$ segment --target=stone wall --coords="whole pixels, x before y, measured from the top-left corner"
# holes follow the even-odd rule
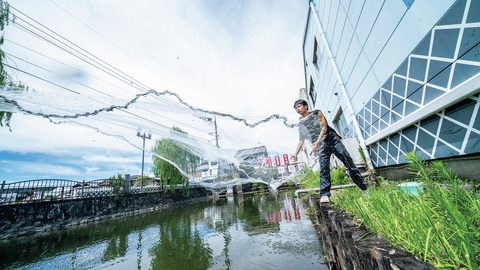
[[[319,196],[310,197],[310,206],[314,213],[313,218],[317,226],[317,230],[321,237],[325,256],[325,262],[331,270],[377,269],[394,270],[414,270],[419,269],[426,270],[435,269],[434,267],[420,260],[411,254],[403,250],[392,247],[389,241],[377,237],[370,233],[366,227],[360,226],[353,220],[348,215],[345,211],[334,208],[328,203],[319,204]]]
[[[166,208],[175,205],[192,203],[208,199],[211,194],[211,192],[202,187],[190,188],[190,196],[184,196],[182,190],[176,190],[173,194],[165,191],[140,194],[122,194],[115,196],[79,199],[64,201],[52,201],[23,204],[5,205],[0,206],[0,240],[5,240],[15,237],[27,236],[35,234],[42,233],[84,223],[93,222],[109,218],[128,215],[139,212],[149,211]]]

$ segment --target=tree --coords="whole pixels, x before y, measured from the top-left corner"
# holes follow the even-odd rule
[[[0,46],[2,46],[4,42],[4,29],[6,25],[8,25],[10,13],[9,6],[10,5],[6,2],[1,1],[0,6]],[[6,86],[8,81],[9,81],[8,76],[3,66],[5,55],[2,49],[0,49],[0,87]],[[12,116],[11,112],[4,111],[0,111],[0,125],[1,127],[5,126],[8,127]]]
[[[196,168],[200,162],[200,158],[182,147],[173,139],[163,138],[164,139],[157,140],[152,151],[157,154],[171,161],[186,173],[195,173]],[[178,184],[183,184],[184,190],[188,190],[188,178],[183,175],[174,165],[158,157],[154,156],[153,159],[153,166],[152,170],[155,176],[160,178],[162,187],[166,185],[169,187],[170,191],[173,191]],[[174,133],[178,133],[186,135],[188,134],[177,127],[173,127]]]

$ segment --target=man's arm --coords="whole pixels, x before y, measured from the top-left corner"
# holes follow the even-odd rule
[[[298,153],[300,152],[300,151],[303,145],[304,141],[305,140],[299,140],[298,144],[297,145],[296,149],[294,153],[291,157],[294,161],[295,163],[297,160]]]
[[[321,142],[324,138],[328,130],[328,127],[327,122],[322,112],[320,111],[317,112],[317,117],[320,124],[322,128],[317,140],[312,145],[312,151],[316,151]]]

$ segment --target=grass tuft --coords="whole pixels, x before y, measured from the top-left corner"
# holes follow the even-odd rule
[[[417,196],[402,192],[397,186],[398,183],[392,183],[381,188],[371,188],[368,196],[355,189],[343,190],[333,202],[351,213],[374,232],[388,239],[395,245],[409,251],[440,269],[463,269],[476,270],[480,268],[480,194],[466,190],[463,187],[464,182],[454,174],[443,163],[438,161],[428,164],[421,160],[413,153],[408,153],[407,158],[410,170],[415,176],[415,180],[423,183],[425,188],[423,192]]]

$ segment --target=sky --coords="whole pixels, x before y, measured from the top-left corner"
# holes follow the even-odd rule
[[[22,26],[29,28],[30,17],[78,46],[151,89],[175,92],[186,102],[196,108],[230,114],[243,118],[252,123],[274,114],[284,115],[293,124],[298,118],[292,107],[293,101],[298,98],[299,89],[304,87],[302,45],[308,7],[307,1],[294,0],[266,1],[217,1],[213,0],[195,1],[127,1],[107,0],[95,1],[51,0],[47,1],[21,0],[9,2],[16,21],[7,26],[4,34],[6,39],[2,48],[7,54],[7,64],[42,77],[50,84],[11,68],[6,68],[13,81],[25,83],[44,100],[29,100],[29,106],[41,112],[48,110],[40,105],[47,101],[62,105],[70,112],[83,112],[92,110],[114,101],[121,103],[132,99],[139,91],[119,81],[90,65],[71,56],[25,30]],[[11,121],[11,130],[0,127],[0,182],[42,178],[59,178],[77,180],[89,180],[109,177],[118,173],[141,174],[142,140],[135,136],[136,129],[131,125],[123,131],[129,134],[130,143],[102,134],[109,129],[101,127],[100,131],[73,124],[52,124],[47,119],[16,112]],[[298,139],[298,130],[282,125],[278,119],[254,128],[217,116],[220,138],[219,147],[233,150],[263,145],[272,153],[292,153]],[[170,114],[170,107],[161,108],[165,104],[150,97],[131,110],[141,111],[147,108],[162,112],[150,118],[165,126],[179,126],[190,134],[214,144],[212,125],[194,127]],[[150,149],[161,136],[158,124],[150,124],[146,121],[139,121],[138,126],[144,132],[153,131],[153,139],[146,141],[146,149]],[[113,96],[99,104],[99,94],[84,87],[86,85]],[[82,99],[78,99],[60,87],[54,86],[51,82],[82,93]],[[145,172],[150,174],[151,158],[147,153],[145,160]],[[112,118],[126,117],[113,113]]]

